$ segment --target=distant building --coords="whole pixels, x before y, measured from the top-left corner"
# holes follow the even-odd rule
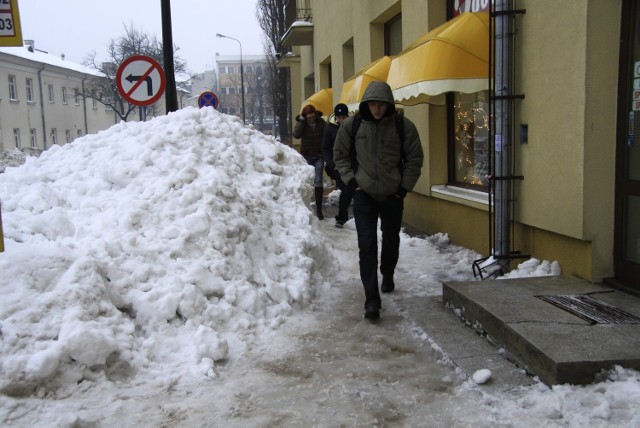
[[[89,80],[101,78],[96,71],[64,59],[64,55],[60,57],[35,49],[33,41],[26,41],[26,46],[22,47],[0,48],[0,150],[18,149],[36,154],[56,144],[60,145],[71,142],[78,137],[104,129],[116,123],[116,116],[113,111],[83,95]]]
[[[266,134],[273,134],[274,118],[273,109],[269,100],[269,91],[266,85],[266,72],[267,62],[265,56],[253,55],[243,55],[242,60],[244,71],[242,75],[240,68],[240,56],[229,56],[216,53],[216,64],[214,70],[207,70],[202,73],[194,74],[191,78],[191,96],[186,104],[192,106],[198,107],[198,99],[203,92],[210,91],[215,93],[219,99],[218,111],[242,118],[242,87],[244,79],[245,97],[245,116],[246,124],[251,124]]]

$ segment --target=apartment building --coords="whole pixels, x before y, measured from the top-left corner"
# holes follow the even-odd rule
[[[20,149],[36,154],[56,144],[66,144],[83,135],[104,129],[116,123],[117,119],[113,112],[87,95],[88,81],[99,78],[95,71],[53,55],[36,49],[33,41],[27,41],[25,47],[8,47],[0,48],[0,150]]]
[[[513,266],[525,257],[559,261],[563,273],[640,292],[640,147],[638,140],[640,61],[640,5],[632,0],[427,0],[291,0],[286,8],[288,29],[282,42],[291,49],[280,53],[280,65],[291,69],[291,110],[294,115],[309,97],[324,89],[332,88],[333,104],[342,101],[356,108],[366,83],[372,79],[387,81],[393,89],[397,107],[417,125],[426,157],[420,181],[405,203],[405,222],[429,233],[446,232],[454,243],[474,249],[484,256],[497,255]],[[501,46],[491,35],[500,30],[511,43]],[[509,169],[498,170],[507,150]],[[387,70],[372,70],[387,56]],[[502,131],[503,114],[508,114],[509,129]],[[495,252],[506,239],[508,252]],[[507,101],[507,112],[500,106]],[[509,183],[505,193],[502,183]]]

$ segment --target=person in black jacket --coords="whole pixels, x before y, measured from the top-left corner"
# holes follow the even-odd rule
[[[342,103],[338,103],[334,109],[334,114],[335,124],[330,122],[325,126],[323,137],[322,148],[325,164],[325,171],[329,177],[336,181],[336,185],[341,192],[339,199],[339,211],[335,218],[335,226],[341,229],[349,218],[348,213],[348,209],[351,203],[353,196],[353,191],[347,187],[342,180],[339,172],[336,168],[333,159],[333,149],[336,136],[339,128],[343,122],[348,116],[348,107]]]
[[[307,104],[302,110],[300,114],[296,118],[297,122],[293,131],[293,137],[301,140],[301,146],[300,153],[304,157],[308,164],[314,166],[315,170],[314,186],[316,206],[316,213],[319,220],[323,220],[324,216],[322,211],[323,193],[323,168],[324,164],[322,152],[322,142],[323,134],[326,123],[322,116],[322,112],[316,110],[313,105]]]

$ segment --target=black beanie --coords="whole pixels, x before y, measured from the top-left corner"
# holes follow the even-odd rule
[[[340,103],[336,105],[334,109],[334,115],[337,116],[348,116],[348,108],[345,104],[341,103]]]

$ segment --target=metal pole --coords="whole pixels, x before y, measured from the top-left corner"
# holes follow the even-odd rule
[[[167,113],[178,110],[174,65],[172,31],[170,4],[170,0],[161,0],[162,29],[163,35],[163,47],[164,69],[166,80],[165,94],[166,108]]]
[[[245,110],[245,92],[243,72],[243,63],[242,44],[238,39],[218,33],[215,35],[220,38],[226,38],[234,40],[239,43],[240,49],[240,62],[241,80],[241,84],[242,98],[241,96],[242,104],[242,113],[243,123],[247,124],[246,123]]]
[[[511,0],[496,0],[495,5],[496,14],[495,19],[495,38],[496,42],[495,55],[495,120],[494,153],[494,166],[495,176],[493,181],[494,187],[495,208],[494,223],[494,255],[499,258],[499,265],[504,269],[508,268],[510,251],[510,209],[509,198],[511,194],[511,158],[512,142],[511,123],[512,119],[510,106],[512,101],[511,96],[513,92],[513,77],[511,73],[511,44],[513,35],[512,20],[509,15],[499,13],[513,9]]]

